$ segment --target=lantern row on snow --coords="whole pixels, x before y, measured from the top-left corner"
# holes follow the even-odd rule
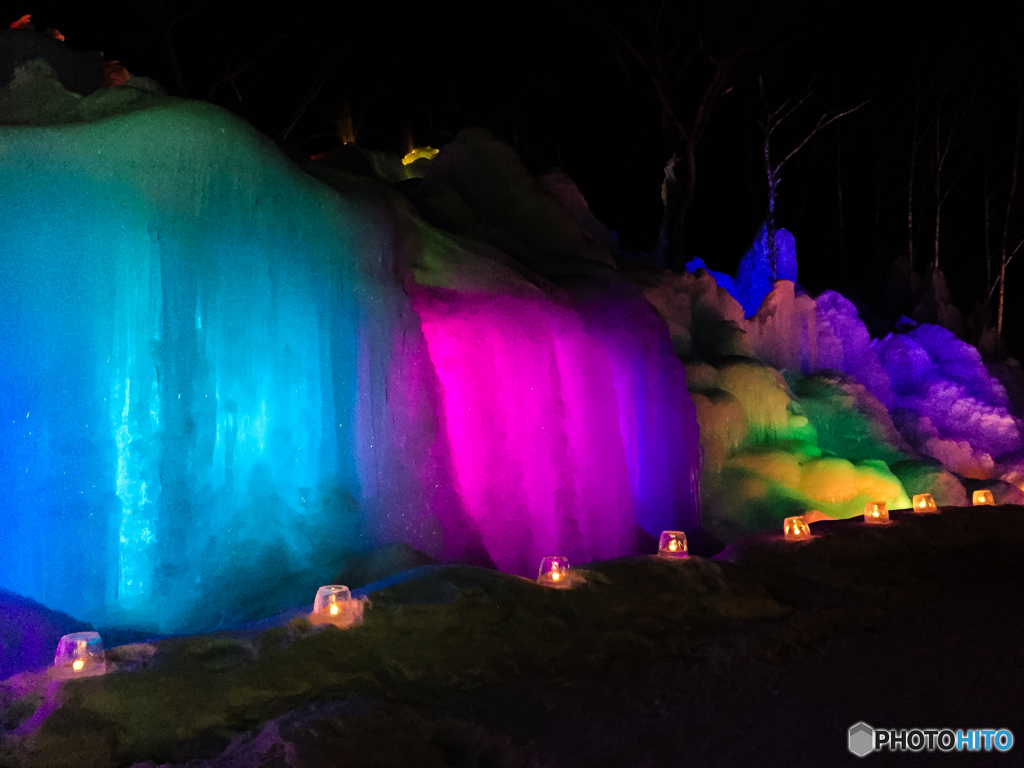
[[[106,673],[106,663],[101,636],[96,632],[80,632],[66,635],[60,639],[54,661],[54,670],[58,677],[80,677],[100,675]],[[309,620],[316,625],[331,624],[340,628],[347,628],[362,623],[365,601],[353,599],[349,587],[342,585],[326,585],[318,588]],[[546,586],[563,589],[571,586],[569,559],[563,556],[547,556],[542,559],[536,583]],[[660,537],[658,556],[669,559],[684,559],[688,557],[688,547],[685,533],[681,531],[663,531]],[[805,515],[785,518],[783,526],[785,541],[805,541],[813,538]],[[864,514],[865,522],[872,525],[887,525],[890,521],[887,505],[879,500],[866,503]],[[934,513],[939,511],[931,494],[914,494],[912,510],[918,513]],[[990,489],[973,491],[973,506],[994,505],[994,498]]]

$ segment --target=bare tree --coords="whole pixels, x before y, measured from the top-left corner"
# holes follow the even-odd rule
[[[907,259],[908,277],[914,274],[914,229],[913,225],[914,197],[914,184],[917,165],[917,157],[919,149],[924,139],[919,130],[920,118],[920,85],[919,81],[915,76],[914,113],[911,134],[911,144],[910,163],[908,179],[907,212],[908,244]]]
[[[836,166],[837,200],[840,247],[840,272],[841,278],[845,279],[846,273],[844,218],[843,200],[842,171],[842,155],[841,151],[842,145],[841,126],[837,124],[836,135]]]
[[[993,287],[991,237],[992,207],[994,192],[991,187],[991,165],[987,146],[984,158],[983,191],[984,251],[986,274],[986,287],[990,292]]]
[[[941,217],[943,205],[956,182],[956,178],[943,186],[943,172],[947,170],[953,150],[959,145],[968,113],[973,99],[973,95],[963,101],[954,113],[943,133],[943,108],[952,86],[947,86],[940,95],[937,102],[934,123],[934,152],[932,174],[935,203],[935,221],[933,269],[939,272],[939,250]]]
[[[155,27],[160,45],[164,52],[172,71],[178,95],[187,97],[191,95],[186,85],[174,39],[175,27],[179,24],[202,10],[202,6],[197,4],[184,11],[180,11],[163,0],[159,2],[141,4],[144,13],[148,15]]]
[[[664,211],[656,253],[659,261],[679,268],[684,260],[683,232],[689,208],[695,196],[697,172],[696,151],[708,127],[713,112],[721,97],[731,91],[736,82],[745,72],[749,55],[767,36],[770,25],[753,25],[752,30],[730,43],[723,44],[719,53],[714,52],[711,39],[717,35],[696,30],[693,21],[679,13],[677,4],[661,0],[657,3],[639,2],[640,26],[638,32],[628,32],[628,27],[591,8],[584,13],[607,37],[624,69],[630,60],[648,80],[659,107],[661,131],[666,144],[674,149],[665,169],[663,192]]]
[[[797,146],[776,163],[772,160],[771,143],[773,135],[783,121],[799,109],[812,95],[811,89],[794,104],[789,98],[774,110],[768,108],[763,83],[763,78],[759,78],[760,93],[766,117],[760,124],[763,136],[764,163],[768,186],[768,212],[765,225],[766,231],[766,242],[769,256],[771,277],[773,281],[777,278],[778,268],[778,256],[775,236],[776,232],[775,209],[781,169],[793,157],[821,130],[839,119],[856,111],[868,103],[867,99],[851,109],[821,115],[816,124]]]
[[[1024,96],[1019,102],[1016,126],[1010,188],[1007,198],[1002,231],[1000,256],[999,295],[997,321],[997,336],[1001,350],[1004,311],[1006,271],[1009,262],[1021,246],[1017,246],[1012,253],[1008,253],[1008,238],[1010,217],[1017,187],[1018,179],[1019,164],[1024,116]]]

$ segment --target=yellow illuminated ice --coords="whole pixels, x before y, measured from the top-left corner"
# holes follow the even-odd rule
[[[429,147],[420,147],[412,150],[403,157],[401,162],[405,165],[408,165],[420,159],[433,159],[439,152],[439,150]]]

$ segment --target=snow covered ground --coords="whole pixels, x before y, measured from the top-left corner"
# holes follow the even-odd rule
[[[897,513],[891,526],[875,527],[852,520],[814,523],[811,542],[790,544],[774,533],[742,538],[717,558],[672,562],[644,556],[597,563],[582,571],[587,583],[573,590],[550,590],[518,577],[467,567],[427,566],[403,573],[369,595],[372,605],[361,628],[316,630],[299,618],[217,634],[174,638],[108,650],[107,657],[122,670],[67,683],[50,697],[61,705],[36,729],[17,731],[44,699],[45,680],[27,673],[3,682],[0,715],[6,731],[0,759],[31,766],[108,765],[315,766],[342,749],[351,765],[674,765],[695,760],[717,765],[749,765],[758,753],[792,765],[848,765],[844,731],[859,719],[882,727],[1019,727],[1021,571],[1024,513],[1019,507],[945,508],[939,516]]]

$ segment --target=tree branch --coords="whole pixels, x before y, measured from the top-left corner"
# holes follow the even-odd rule
[[[819,119],[818,123],[815,127],[800,144],[789,153],[775,168],[775,172],[778,173],[786,162],[790,159],[818,132],[837,120],[858,110],[867,104],[871,100],[865,100],[855,107],[832,116],[827,119],[824,115]]]

